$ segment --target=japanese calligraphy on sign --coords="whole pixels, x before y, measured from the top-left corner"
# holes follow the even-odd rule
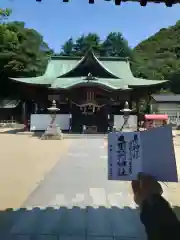
[[[175,159],[173,146],[172,141],[172,131],[169,126],[165,126],[141,132],[113,132],[108,134],[108,180],[131,180],[136,179],[138,172],[144,172],[150,174],[154,176],[161,181],[175,181],[176,183],[177,178],[176,163]],[[162,149],[162,141],[163,143],[163,152]]]
[[[133,174],[133,161],[139,161],[140,155],[140,147],[139,143],[138,134],[130,133],[128,133],[128,136],[121,133],[111,133],[113,134],[109,134],[109,159],[110,165],[108,177],[111,179],[114,170],[114,174],[118,177],[128,176]],[[114,162],[114,160],[116,164],[116,168],[112,169],[112,162]]]

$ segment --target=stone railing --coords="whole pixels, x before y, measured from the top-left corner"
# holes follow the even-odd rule
[[[168,123],[176,126],[176,127],[180,126],[180,115],[178,112],[176,115],[172,116],[168,116]]]
[[[19,124],[14,120],[0,120],[0,128],[12,128],[17,126],[15,125]]]

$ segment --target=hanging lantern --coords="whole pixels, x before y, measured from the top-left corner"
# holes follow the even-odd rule
[[[154,0],[155,1],[145,0],[139,0],[141,1],[135,0],[135,2],[139,2],[141,6],[146,6],[147,4],[147,2],[160,3],[162,2],[165,3],[166,7],[171,7],[175,4],[180,2],[176,2],[173,0],[166,0],[158,2]],[[125,2],[129,2],[130,0],[114,0],[115,4],[116,6],[117,4],[117,6],[121,4],[122,1]],[[88,0],[89,2],[89,4],[94,4],[95,2],[95,0]],[[71,1],[67,0],[61,0],[65,3],[69,3]],[[36,0],[36,2],[44,2],[41,0]],[[105,0],[103,1],[109,2],[113,1],[111,0]]]
[[[147,0],[140,0],[140,5],[142,6],[146,6],[147,4]]]
[[[166,0],[165,3],[166,6],[168,7],[172,7],[174,1],[172,0]]]
[[[121,4],[121,0],[115,0],[115,5],[120,5]]]

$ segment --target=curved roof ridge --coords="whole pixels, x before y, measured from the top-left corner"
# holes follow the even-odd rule
[[[99,60],[93,52],[92,53],[92,54],[94,58],[102,68],[103,68],[114,77],[116,78],[120,78],[112,72]]]
[[[80,65],[84,60],[86,57],[86,55],[82,57],[72,69],[65,73],[57,77],[60,77],[58,78],[64,77],[68,74],[75,70],[79,65],[80,67]]]
[[[91,54],[97,63],[106,71],[114,78],[120,78],[112,72],[102,63],[101,62],[91,50],[90,50],[88,51],[87,51],[85,55],[80,60],[72,69],[65,73],[59,76],[59,78],[64,77],[71,73],[72,72],[81,65],[81,64],[84,60],[85,59],[90,55],[88,54]]]

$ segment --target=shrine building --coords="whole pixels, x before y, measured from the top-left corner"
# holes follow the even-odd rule
[[[145,96],[149,95],[161,88],[166,81],[148,80],[134,77],[131,71],[128,59],[116,57],[97,57],[92,51],[88,51],[84,57],[56,56],[52,56],[48,64],[44,75],[36,77],[26,78],[10,78],[12,83],[19,93],[21,101],[13,100],[18,102],[14,108],[17,108],[19,113],[18,118],[24,122],[30,121],[30,130],[35,131],[45,130],[50,120],[50,116],[47,109],[52,104],[52,100],[56,100],[57,107],[60,109],[57,113],[57,124],[59,124],[62,131],[68,131],[81,133],[85,126],[87,133],[96,132],[105,133],[114,126],[119,127],[123,122],[123,114],[120,110],[124,108],[125,101],[128,101],[130,108],[135,107],[130,120],[130,124],[137,124],[139,112],[139,100]]]

